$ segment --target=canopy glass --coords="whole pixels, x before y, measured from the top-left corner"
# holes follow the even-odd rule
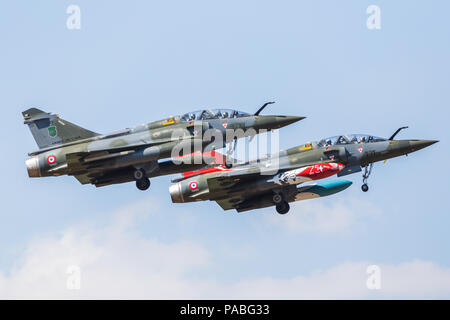
[[[348,135],[343,135],[330,137],[323,139],[320,140],[317,144],[318,147],[322,147],[334,145],[356,144],[376,142],[382,141],[386,141],[387,139],[370,135],[360,134],[352,134]]]
[[[206,109],[204,110],[200,110],[187,113],[181,116],[181,121],[206,120],[213,119],[227,119],[243,117],[250,116],[248,113],[231,109]]]

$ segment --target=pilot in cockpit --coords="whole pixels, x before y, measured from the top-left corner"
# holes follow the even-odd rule
[[[338,137],[338,138],[336,142],[337,146],[339,144],[345,144],[347,143],[346,139],[342,136]]]
[[[213,119],[214,118],[214,114],[209,110],[203,110],[201,114],[200,119],[201,120]]]

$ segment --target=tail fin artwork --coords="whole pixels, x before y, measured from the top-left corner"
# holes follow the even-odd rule
[[[41,149],[74,141],[92,137],[99,134],[88,130],[62,119],[57,115],[45,112],[36,108],[31,108],[22,112],[24,119],[24,124],[28,125],[33,136],[39,148]]]

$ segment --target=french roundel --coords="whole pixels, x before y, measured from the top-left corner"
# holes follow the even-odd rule
[[[196,182],[191,182],[189,185],[190,189],[195,190],[198,188],[198,183]]]
[[[56,161],[56,157],[52,155],[51,155],[47,157],[47,162],[50,164],[54,164]]]

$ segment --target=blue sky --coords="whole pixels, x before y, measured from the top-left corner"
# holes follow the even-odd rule
[[[298,298],[319,297],[357,298],[450,297],[449,214],[448,128],[450,93],[450,23],[447,16],[450,6],[447,1],[232,1],[170,1],[3,1],[0,5],[2,129],[3,142],[0,226],[0,296],[5,297],[188,297],[237,297]],[[400,126],[409,125],[399,138],[439,139],[440,143],[411,155],[375,165],[368,194],[360,192],[361,175],[350,176],[354,186],[335,196],[293,204],[289,216],[278,216],[272,208],[241,214],[223,212],[216,203],[171,204],[169,193],[170,177],[155,178],[148,192],[139,192],[132,183],[103,188],[81,185],[71,177],[28,179],[24,162],[29,152],[38,148],[22,121],[21,112],[32,106],[60,114],[63,118],[95,131],[105,133],[205,107],[223,106],[253,112],[265,101],[278,101],[264,112],[304,116],[308,118],[280,131],[280,147],[286,148],[340,133],[366,133],[388,137]],[[65,269],[68,264],[81,265],[83,289],[71,292],[65,288]],[[383,288],[375,292],[365,289],[365,265],[381,265]],[[366,8],[373,3],[381,8],[381,30],[366,29]],[[81,30],[66,29],[66,8],[71,4],[80,5]],[[180,269],[167,268],[164,262],[176,264]]]

